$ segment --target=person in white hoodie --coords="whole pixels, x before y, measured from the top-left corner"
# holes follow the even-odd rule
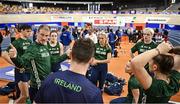
[[[94,34],[92,29],[91,29],[87,32],[89,33],[85,35],[85,38],[89,38],[96,44],[98,39],[97,38],[96,34]]]

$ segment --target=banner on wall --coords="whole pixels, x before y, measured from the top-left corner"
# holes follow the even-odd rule
[[[93,23],[93,25],[98,26],[117,26],[117,20],[113,19],[102,19],[104,20],[95,19]]]
[[[51,16],[51,21],[54,22],[73,22],[74,20],[75,19],[71,16],[63,16],[53,15],[55,16]]]
[[[83,22],[92,22],[93,23],[95,19],[97,19],[101,20],[106,18],[102,16],[83,16],[82,19]]]
[[[117,17],[115,16],[108,16],[110,17],[102,16],[83,16],[82,19],[83,22],[87,22],[91,23],[96,26],[117,26]]]
[[[160,23],[164,24],[168,22],[169,20],[169,18],[161,17],[148,17],[145,19],[146,23]]]
[[[136,19],[136,17],[119,17],[118,16],[117,21],[118,26],[125,26],[126,23],[133,23]]]
[[[49,26],[56,27],[60,26],[58,24],[50,23],[46,25],[48,25]],[[43,24],[34,24],[35,27],[38,27]]]

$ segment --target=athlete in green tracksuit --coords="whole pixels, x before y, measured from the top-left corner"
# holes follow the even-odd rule
[[[137,43],[131,48],[131,52],[134,53],[137,51],[139,55],[140,54],[148,50],[149,50],[153,49],[157,47],[157,44],[153,41],[152,41],[148,44],[144,43],[146,42],[141,41]]]
[[[154,49],[150,50],[141,54],[137,56],[131,60],[131,66],[136,77],[144,89],[147,96],[146,101],[146,103],[168,103],[168,102],[173,95],[177,92],[177,89],[179,89],[179,83],[178,76],[180,76],[175,74],[177,73],[172,72],[172,70],[173,66],[178,65],[175,58],[172,54],[172,56],[167,54],[168,51],[172,49],[172,46],[168,43],[160,43],[156,49]],[[150,71],[153,71],[155,75],[152,77],[148,74],[144,67],[144,66],[148,61],[149,63]],[[173,63],[176,62],[175,64]],[[175,77],[177,78],[172,78]]]
[[[57,39],[58,35],[57,31],[53,30],[52,30],[50,34],[50,39],[47,44],[48,48],[50,52],[51,58],[52,56],[51,61],[51,71],[53,72],[57,72],[60,68],[61,67],[59,62],[57,61],[59,61],[58,58],[59,55],[62,55],[64,50],[63,51],[63,46],[60,42],[59,43]]]
[[[10,48],[9,54],[12,60],[16,65],[18,67],[23,67],[27,70],[31,70],[31,74],[30,91],[30,97],[32,102],[34,98],[35,97],[38,90],[41,85],[41,82],[50,74],[51,70],[51,58],[48,47],[47,48],[47,43],[50,32],[50,27],[46,25],[41,25],[38,30],[37,37],[37,38],[36,42],[35,42],[29,46],[25,53],[20,57],[18,55],[16,58],[16,50],[13,46],[11,50]],[[68,58],[67,54],[63,54],[61,57],[60,54],[57,58],[59,62],[66,60]]]
[[[134,56],[133,52],[134,54],[137,50],[138,54],[140,54],[148,50],[149,50],[153,49],[157,47],[157,45],[152,39],[152,38],[154,34],[154,30],[150,28],[145,28],[143,31],[143,39],[138,41],[131,49],[130,55],[131,53],[131,58],[135,57]]]
[[[15,67],[15,81],[17,84],[16,94],[16,98],[19,98],[14,102],[17,103],[26,103],[26,99],[29,98],[29,86],[28,82],[30,79],[30,70],[24,70],[24,66],[23,68],[19,68]],[[17,52],[17,56],[20,57],[24,54],[27,49],[28,46],[32,43],[30,39],[29,38],[30,34],[31,36],[32,31],[31,26],[27,24],[23,24],[19,26],[20,34],[20,38],[17,39],[12,42],[11,45],[16,48]],[[11,48],[9,47],[7,50],[8,50]],[[17,66],[16,63],[15,66]]]
[[[154,34],[154,30],[150,28],[145,28],[143,31],[143,39],[139,41],[132,47],[130,52],[131,58],[134,58],[134,53],[137,52],[139,53],[137,54],[140,54],[152,49],[156,48],[157,46],[157,45],[152,39],[152,38]],[[145,68],[149,73],[149,66],[147,63],[145,66]]]
[[[99,42],[96,44],[95,45],[95,51],[96,49],[93,62],[91,63],[92,67],[91,68],[87,74],[87,77],[94,85],[95,83],[96,87],[98,82],[98,87],[99,87],[101,91],[103,91],[104,83],[108,70],[108,63],[110,62],[111,54],[111,48],[108,43],[107,40],[107,38],[105,34],[99,34],[99,40],[98,38]]]

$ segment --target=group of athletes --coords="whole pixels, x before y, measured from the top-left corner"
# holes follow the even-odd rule
[[[32,31],[31,27],[27,24],[20,25],[20,37],[12,42],[6,52],[3,52],[1,56],[5,58],[10,63],[15,66],[15,81],[17,84],[17,98],[14,103],[26,103],[27,99],[31,99],[31,102],[42,103],[103,103],[102,95],[104,83],[108,69],[108,64],[110,61],[112,52],[112,48],[109,42],[108,36],[102,32],[97,34],[97,44],[90,38],[80,38],[74,41],[67,27],[60,37],[61,42],[58,41],[58,32],[53,30],[47,25],[41,25],[38,29],[36,35],[36,39],[33,43],[29,38]],[[128,62],[125,68],[126,72],[130,74],[130,78],[128,82],[128,93],[127,97],[114,99],[109,103],[138,103],[142,102],[151,103],[168,103],[171,97],[179,91],[180,85],[179,81],[180,79],[180,58],[180,47],[174,47],[168,42],[163,42],[158,45],[152,40],[154,32],[152,28],[145,28],[143,31],[143,38],[138,41],[131,49],[131,55],[132,59]],[[69,70],[62,71],[58,70],[61,68],[60,63],[68,59],[70,62],[70,66]],[[134,54],[137,50],[139,55],[135,56]]]

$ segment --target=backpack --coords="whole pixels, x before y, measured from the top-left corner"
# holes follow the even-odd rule
[[[107,73],[106,77],[105,82],[109,82],[113,83],[118,81],[118,78],[112,74],[111,73]]]
[[[126,84],[125,79],[119,79],[115,76],[110,73],[108,73],[106,77],[105,83],[104,92],[110,95],[115,95],[120,96],[123,90],[123,86]]]
[[[1,88],[0,89],[0,95],[8,95],[13,92],[15,92],[15,88],[16,84],[15,82],[9,82],[5,87]]]
[[[110,95],[116,95],[120,96],[123,90],[123,85],[119,84],[121,83],[116,82],[111,85],[104,88],[104,92]]]

